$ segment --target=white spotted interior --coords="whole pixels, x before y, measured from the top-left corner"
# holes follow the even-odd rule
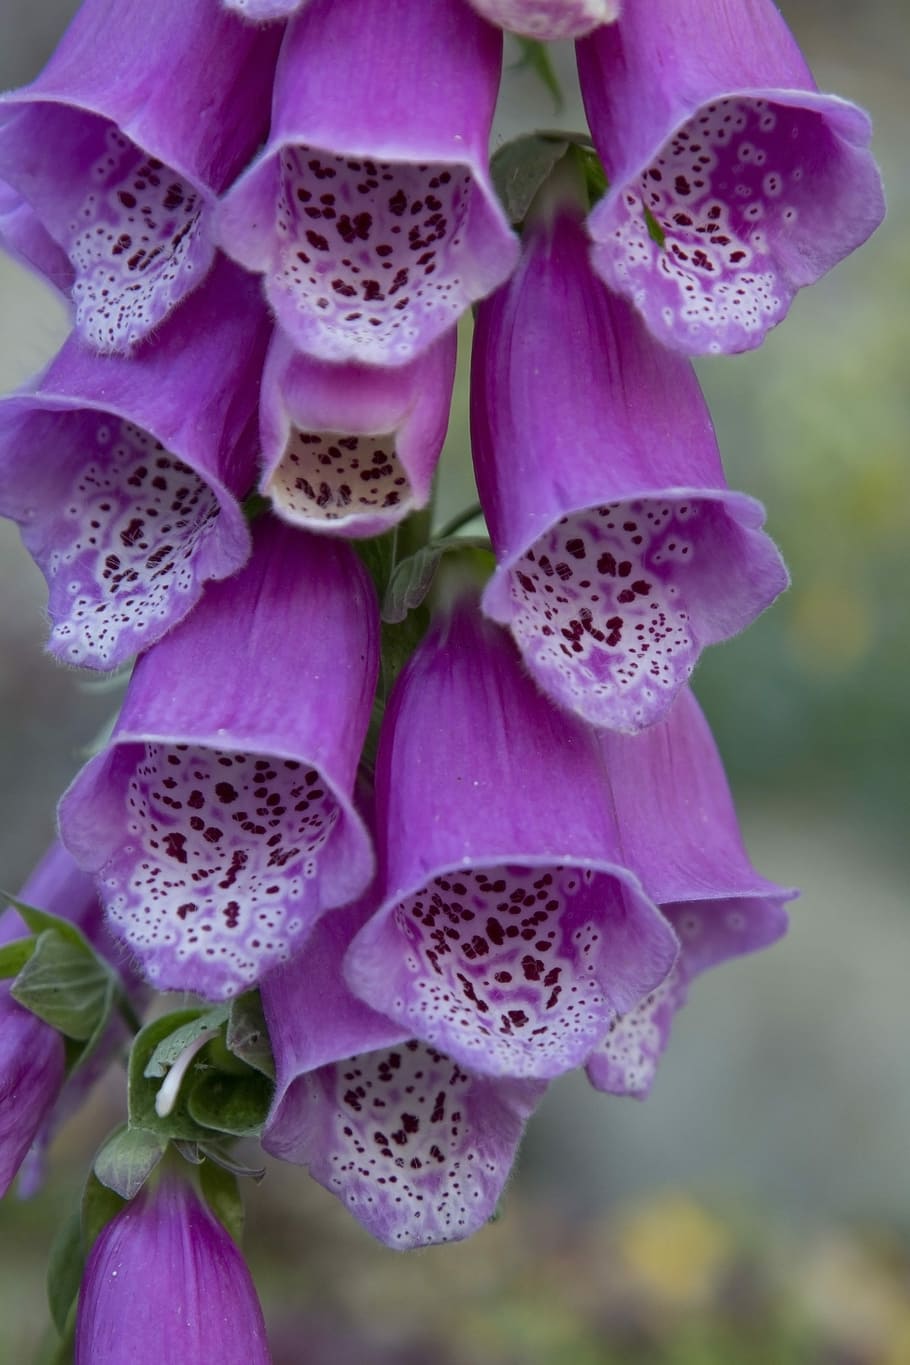
[[[147,335],[186,293],[200,282],[211,253],[201,222],[205,209],[198,191],[157,159],[145,155],[113,125],[105,131],[106,150],[88,173],[93,187],[70,226],[69,254],[76,273],[73,289],[77,327],[86,340],[104,352],[128,349]]]
[[[109,669],[154,639],[184,613],[199,585],[195,561],[202,544],[218,522],[219,502],[210,487],[145,431],[119,418],[103,414],[80,413],[69,420],[80,424],[80,437],[93,450],[88,462],[82,465],[62,503],[60,521],[46,568],[51,591],[52,649],[69,663]]]
[[[304,432],[294,429],[282,460],[271,477],[266,490],[283,514],[294,521],[331,523],[364,515],[386,514],[390,522],[399,520],[407,511],[411,496],[409,481],[396,452],[394,434],[362,436],[331,432]]]
[[[616,4],[611,0],[472,0],[475,8],[492,22],[511,32],[544,41],[580,38],[616,15]]]
[[[648,1094],[653,1084],[660,1058],[666,1046],[673,1015],[682,1002],[684,990],[678,971],[673,971],[668,978],[652,991],[632,1010],[613,1020],[607,1034],[594,1051],[588,1063],[589,1077],[597,1088],[614,1094],[644,1096]]]
[[[471,173],[463,166],[397,164],[347,158],[304,147],[288,147],[281,153],[282,180],[277,219],[279,239],[278,287],[294,296],[298,310],[318,319],[326,350],[366,362],[382,361],[390,349],[405,358],[431,321],[435,335],[440,312],[453,324],[466,304],[457,264],[472,187]]]
[[[314,921],[310,884],[319,875],[319,856],[339,823],[340,809],[317,770],[297,761],[176,744],[147,744],[129,781],[126,799],[127,826],[123,846],[103,870],[101,886],[108,912],[143,964],[147,976],[162,989],[192,989],[219,999],[251,986],[268,968],[288,958],[300,944]]]

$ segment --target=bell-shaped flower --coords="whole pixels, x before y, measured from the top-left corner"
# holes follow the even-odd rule
[[[376,774],[381,906],[355,938],[346,961],[347,981],[358,996],[464,1068],[487,1075],[548,1079],[581,1063],[618,1014],[624,1014],[667,976],[677,953],[676,937],[621,860],[595,732],[559,710],[534,687],[508,634],[481,617],[472,595],[437,620],[396,684],[384,718]]]
[[[767,331],[783,319],[798,288],[811,284],[863,242],[882,220],[884,205],[879,174],[868,147],[872,125],[864,111],[836,97],[819,93],[804,59],[773,0],[753,0],[732,6],[728,0],[629,0],[616,24],[600,28],[578,44],[578,68],[588,120],[610,187],[589,218],[595,269],[611,287],[631,298],[661,342],[689,354],[743,351],[759,345]]]
[[[373,903],[366,900],[322,918],[301,953],[268,975],[260,989],[276,1066],[276,1094],[262,1140],[264,1148],[277,1157],[308,1166],[311,1175],[345,1203],[350,1212],[378,1239],[398,1250],[468,1237],[492,1216],[511,1168],[524,1125],[545,1087],[543,1082],[476,1076],[351,994],[342,977],[342,958]]]
[[[599,1090],[642,1097],[649,1093],[660,1057],[666,1047],[675,1013],[685,1002],[690,981],[705,969],[772,944],[786,932],[788,918],[783,905],[797,893],[769,882],[755,871],[745,851],[722,763],[706,720],[690,690],[684,689],[664,721],[636,737],[602,733],[601,744],[624,857],[675,929],[682,948],[674,971],[631,1011],[617,1020],[587,1060],[588,1077]]]
[[[219,1365],[269,1365],[270,1356],[262,1313],[252,1280],[240,1250],[184,1177],[169,1171],[159,1183],[150,1182],[103,1228],[94,1245],[85,1270],[79,1299],[75,1338],[75,1365],[144,1365],[217,1361]]]
[[[501,36],[461,0],[344,0],[311,0],[287,27],[276,76],[271,134],[262,153],[226,196],[220,211],[219,238],[226,251],[250,269],[264,273],[267,298],[296,347],[319,359],[385,365],[405,364],[448,330],[471,303],[503,282],[515,264],[518,246],[490,184],[487,145],[500,74]]]
[[[620,0],[469,0],[473,7],[489,21],[507,31],[539,41],[550,41],[583,37],[599,26],[615,19],[620,9]]]
[[[99,356],[72,334],[53,363],[30,388],[0,402],[0,513],[14,519],[49,585],[50,652],[64,662],[105,670],[114,668],[153,642],[190,611],[207,581],[235,573],[249,556],[250,536],[238,500],[250,490],[256,478],[258,389],[270,326],[255,281],[222,256],[203,287],[131,356]]]
[[[33,207],[40,228],[60,246],[73,264],[76,326],[85,341],[102,351],[124,351],[154,330],[176,304],[202,281],[215,255],[212,228],[215,199],[245,165],[263,138],[280,32],[246,26],[211,0],[84,0],[49,63],[33,83],[0,99],[0,175]]]
[[[357,898],[373,874],[372,844],[350,798],[375,688],[378,618],[372,584],[348,545],[318,540],[269,518],[256,526],[253,557],[238,576],[210,586],[194,611],[138,662],[108,747],[88,763],[62,798],[59,813],[61,837],[80,865],[95,873],[113,932],[128,943],[153,985],[223,999],[254,984],[263,973],[298,950],[322,912]]]
[[[509,626],[536,681],[556,701],[597,726],[633,732],[659,719],[691,672],[702,647],[738,633],[787,586],[786,568],[764,531],[762,505],[727,488],[710,417],[690,363],[658,345],[627,301],[609,292],[591,272],[583,230],[567,211],[531,226],[525,256],[512,281],[478,309],[472,372],[472,439],[478,487],[499,565],[482,598],[485,613]]]
[[[261,399],[262,493],[270,497],[277,515],[315,531],[358,537],[380,535],[427,502],[449,418],[456,354],[456,333],[452,328],[409,364],[392,368],[327,363],[298,352],[279,327],[274,334],[264,372]]]

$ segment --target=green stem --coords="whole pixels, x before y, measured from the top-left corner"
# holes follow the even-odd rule
[[[433,539],[438,541],[452,536],[463,527],[483,514],[480,502],[475,502],[455,515],[434,535]]]

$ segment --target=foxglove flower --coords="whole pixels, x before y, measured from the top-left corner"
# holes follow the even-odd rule
[[[264,1320],[253,1283],[242,1255],[228,1234],[184,1179],[169,1172],[154,1189],[148,1184],[102,1230],[95,1243],[84,1274],[76,1319],[75,1365],[121,1365],[126,1357],[135,1365],[213,1361],[221,1365],[270,1365]]]
[[[820,93],[773,0],[752,0],[732,6],[728,0],[629,0],[616,24],[601,28],[578,44],[578,66],[588,120],[610,187],[589,220],[595,269],[611,286],[631,298],[662,343],[690,354],[742,351],[759,345],[768,329],[783,319],[798,288],[812,283],[863,242],[882,220],[884,205],[879,175],[868,148],[871,129],[867,114],[848,102]]]
[[[27,268],[42,276],[62,294],[68,296],[73,284],[73,269],[67,255],[46,231],[32,208],[13,188],[0,181],[0,246]]]
[[[433,627],[396,685],[384,720],[376,773],[377,823],[382,873],[381,906],[355,938],[346,961],[347,981],[360,998],[463,1067],[486,1075],[548,1079],[580,1063],[604,1034],[615,1014],[623,1014],[666,977],[677,953],[676,937],[621,861],[594,732],[556,709],[530,681],[507,634],[480,616],[472,599],[464,599]]]
[[[258,524],[251,561],[237,577],[211,586],[193,613],[138,662],[108,748],[89,762],[63,797],[59,810],[61,837],[81,866],[99,874],[99,890],[113,930],[133,951],[158,989],[187,989],[218,1000],[253,985],[261,974],[299,949],[321,913],[362,893],[373,872],[372,844],[350,798],[373,695],[377,666],[377,614],[373,590],[358,560],[344,543],[324,543],[271,520]]]
[[[309,1167],[311,1175],[342,1200],[355,1217],[379,1240],[398,1249],[465,1238],[479,1228],[493,1213],[509,1173],[524,1124],[543,1091],[544,1083],[476,1076],[355,998],[343,982],[342,957],[370,907],[366,901],[322,918],[302,952],[267,976],[260,989],[276,1065],[276,1095],[263,1137],[263,1146],[274,1155]]]
[[[127,350],[157,327],[179,300],[201,283],[213,260],[212,218],[215,199],[244,166],[262,139],[280,33],[242,24],[212,0],[85,0],[48,65],[32,84],[0,100],[0,174],[32,206],[42,227],[73,262],[76,325],[86,342],[106,352]]]
[[[469,0],[473,7],[489,21],[508,31],[539,41],[579,38],[592,32],[595,28],[616,18],[620,8],[620,0]]]
[[[66,663],[110,670],[157,639],[194,606],[206,581],[234,574],[249,556],[249,533],[237,499],[249,491],[256,477],[256,407],[269,323],[254,280],[222,257],[204,286],[131,357],[96,355],[73,335],[34,387],[0,402],[0,512],[18,522],[25,542],[49,583],[50,652]]]
[[[597,1089],[642,1097],[649,1093],[661,1054],[667,1044],[675,1012],[685,1003],[690,982],[699,973],[726,960],[773,944],[787,929],[785,905],[796,893],[767,881],[754,870],[743,847],[733,803],[721,761],[707,723],[692,693],[685,688],[663,722],[636,738],[603,733],[601,743],[624,856],[675,929],[682,947],[675,970],[631,1011],[616,1021],[586,1063],[589,1077]]]
[[[448,329],[471,302],[497,286],[514,266],[518,246],[490,185],[487,149],[501,61],[501,37],[461,0],[416,4],[409,0],[312,0],[288,25],[276,76],[271,134],[265,150],[224,199],[220,217],[220,244],[244,266],[264,273],[266,294],[282,325],[299,348],[318,359],[387,365],[405,364]]]
[[[262,383],[261,434],[264,469],[260,490],[272,499],[274,510],[286,520],[315,530],[357,536],[379,535],[427,503],[448,423],[456,356],[455,329],[451,329],[411,363],[393,369],[321,362],[296,351],[280,328],[275,331]]]
[[[582,228],[567,212],[531,227],[526,254],[512,281],[478,309],[472,371],[472,440],[478,485],[499,565],[482,598],[486,614],[509,626],[536,681],[555,700],[595,725],[632,732],[658,720],[690,674],[703,646],[735,635],[776,597],[788,580],[774,543],[762,532],[763,510],[758,502],[727,489],[709,415],[689,362],[660,348],[625,299],[609,293],[590,271]]]

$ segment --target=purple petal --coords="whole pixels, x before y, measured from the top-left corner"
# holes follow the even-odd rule
[[[50,651],[66,663],[111,670],[157,639],[192,609],[206,581],[234,574],[249,555],[249,533],[237,500],[249,490],[255,477],[257,397],[269,323],[253,279],[221,257],[205,286],[132,357],[99,357],[72,337],[32,391],[0,402],[0,511],[18,522],[25,542],[49,583]]]
[[[507,635],[481,618],[465,601],[429,633],[396,686],[384,722],[376,775],[380,861],[385,870],[382,906],[355,938],[346,961],[347,982],[365,1001],[465,1067],[485,1074],[548,1078],[578,1064],[605,1033],[614,1014],[628,1010],[667,974],[676,955],[676,938],[621,862],[598,749],[592,731],[550,705],[529,680]]]
[[[62,1037],[56,1030],[11,998],[9,980],[0,983],[0,1196],[5,1194],[58,1098],[65,1074],[65,1051]]]
[[[412,363],[392,369],[377,369],[355,364],[331,365],[296,352],[288,338],[276,328],[263,379],[261,422],[263,461],[262,492],[271,497],[275,511],[287,521],[319,531],[362,537],[381,534],[428,501],[449,418],[456,352],[455,329],[450,330]]]
[[[473,7],[489,21],[506,30],[539,41],[553,41],[563,39],[576,39],[588,34],[600,25],[614,20],[619,12],[621,0],[469,0]]]
[[[308,0],[221,0],[225,8],[229,11],[250,22],[266,22],[286,18],[298,10]]]
[[[0,181],[0,245],[23,265],[42,276],[61,293],[68,297],[73,283],[73,270],[65,252],[50,236],[31,207],[9,186]]]
[[[296,347],[321,360],[390,365],[405,364],[449,329],[468,305],[498,285],[514,267],[517,245],[489,182],[487,147],[499,76],[502,39],[460,0],[413,6],[408,0],[312,0],[288,28],[277,72],[271,136],[262,154],[222,202],[218,236],[226,251],[249,268],[265,273],[266,296]]]
[[[147,1185],[99,1234],[86,1268],[79,1300],[75,1347],[75,1365],[122,1365],[126,1343],[131,1365],[160,1365],[164,1362],[218,1361],[220,1365],[269,1365],[270,1357],[261,1309],[243,1257],[228,1234],[183,1179],[168,1174],[154,1190]]]
[[[253,558],[237,577],[211,586],[193,613],[138,662],[110,746],[86,766],[60,802],[61,838],[81,865],[99,874],[99,887],[113,930],[129,944],[158,989],[186,989],[219,1000],[246,988],[301,946],[322,912],[357,898],[374,872],[370,841],[350,798],[372,701],[377,665],[376,600],[362,566],[344,544],[322,542],[269,520],[255,529]]]
[[[31,85],[6,96],[0,104],[0,173],[32,207],[49,235],[68,255],[75,271],[76,326],[86,341],[102,351],[127,350],[152,331],[185,295],[200,284],[213,260],[212,220],[215,199],[248,160],[265,135],[264,119],[280,33],[245,26],[208,0],[119,0],[114,17],[110,0],[85,0],[47,67]]]
[[[579,71],[588,119],[611,188],[589,218],[595,269],[611,286],[631,298],[662,343],[690,354],[742,351],[759,345],[768,329],[783,319],[798,288],[812,283],[863,242],[880,223],[885,209],[880,178],[868,148],[871,126],[863,111],[835,97],[819,95],[801,54],[772,0],[757,0],[732,16],[726,0],[655,0],[647,5],[628,5],[619,20],[578,44]]]
[[[582,228],[567,214],[533,228],[522,264],[507,286],[479,307],[474,342],[472,378],[472,441],[478,485],[499,565],[483,596],[484,611],[510,628],[536,681],[558,703],[596,725],[632,732],[659,720],[691,673],[702,647],[730,637],[748,625],[787,585],[787,574],[773,542],[762,532],[763,508],[726,486],[710,418],[690,364],[658,346],[627,301],[606,291],[591,273]]]

